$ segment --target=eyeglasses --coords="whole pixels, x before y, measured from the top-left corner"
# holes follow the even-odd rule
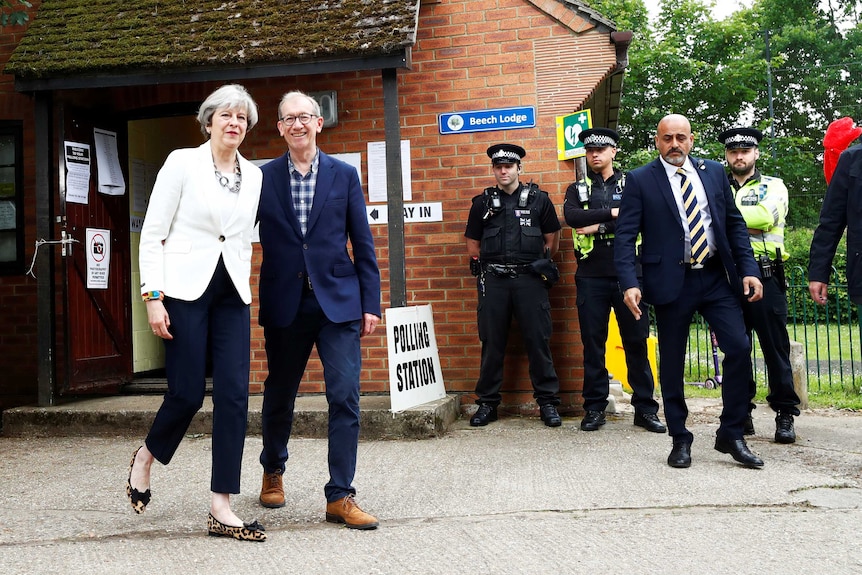
[[[302,125],[306,125],[315,117],[320,117],[315,114],[304,113],[297,116],[292,115],[284,116],[279,120],[287,125],[292,125],[298,119]]]

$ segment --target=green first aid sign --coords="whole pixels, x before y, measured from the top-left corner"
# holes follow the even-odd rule
[[[565,160],[574,158],[585,155],[585,150],[582,143],[578,137],[581,131],[588,129],[592,127],[591,110],[583,110],[572,114],[556,117],[556,127],[558,154],[558,160]]]

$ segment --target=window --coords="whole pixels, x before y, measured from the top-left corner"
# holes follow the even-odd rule
[[[23,228],[23,172],[22,145],[23,135],[21,122],[0,122],[0,275],[15,275],[22,274],[24,269]]]

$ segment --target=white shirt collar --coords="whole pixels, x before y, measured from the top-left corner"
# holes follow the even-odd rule
[[[690,157],[687,156],[685,161],[682,166],[676,166],[667,162],[660,155],[659,158],[664,168],[669,179],[674,178],[677,174],[677,169],[682,168],[686,173],[690,174],[695,170],[691,162]]]

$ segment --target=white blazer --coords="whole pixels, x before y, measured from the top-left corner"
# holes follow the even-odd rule
[[[259,202],[262,180],[261,170],[238,154],[242,179],[236,207],[228,221],[223,226],[219,205],[214,199],[215,176],[210,141],[196,148],[177,149],[169,155],[157,176],[141,231],[139,257],[141,280],[140,293],[162,291],[169,297],[190,301],[198,299],[209,285],[221,256],[240,297],[248,305],[251,301],[250,278],[252,250],[252,236]]]

